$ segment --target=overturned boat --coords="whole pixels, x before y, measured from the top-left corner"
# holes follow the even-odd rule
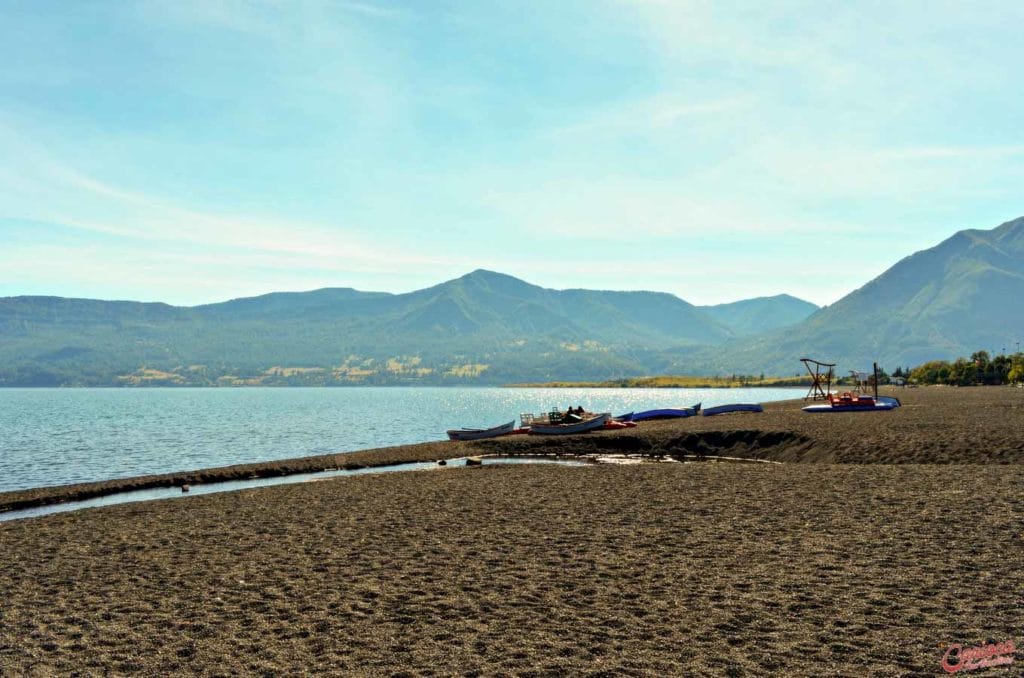
[[[666,408],[654,409],[632,414],[630,421],[642,421],[656,419],[683,418],[697,415],[701,409],[701,403],[688,408]]]
[[[703,416],[713,416],[733,412],[763,412],[762,405],[755,403],[734,403],[721,405],[705,409],[701,412]]]

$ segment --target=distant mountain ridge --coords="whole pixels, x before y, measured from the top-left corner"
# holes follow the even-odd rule
[[[766,334],[748,342],[728,342],[722,350],[708,351],[691,358],[729,369],[751,369],[754,365],[772,373],[800,366],[794,360],[808,355],[842,363],[841,369],[863,369],[875,361],[887,366],[911,366],[935,359],[951,359],[984,349],[989,351],[1016,350],[1016,343],[1024,339],[1024,295],[1024,216],[989,230],[962,230],[931,248],[905,257],[878,277],[788,330]]]
[[[859,289],[823,309],[785,294],[700,308],[668,293],[546,289],[504,274],[480,270],[426,289],[400,294],[333,288],[304,292],[282,292],[187,308],[158,303],[38,297],[0,297],[0,385],[193,385],[494,384],[530,381],[595,381],[658,374],[789,374],[801,371],[799,357],[809,356],[840,364],[838,370],[863,369],[875,361],[889,368],[967,355],[976,350],[1013,348],[1024,336],[1024,216],[991,230],[962,230],[932,248],[908,256]]]
[[[781,294],[776,296],[762,297],[717,305],[697,307],[730,329],[738,336],[747,336],[759,334],[783,327],[794,325],[806,319],[820,308],[816,305],[787,294]]]
[[[526,379],[563,379],[581,374],[591,378],[634,374],[660,362],[652,356],[667,349],[721,342],[733,336],[730,330],[685,301],[666,293],[545,289],[500,273],[478,270],[457,279],[403,295],[341,288],[298,293],[277,293],[188,308],[152,303],[35,297],[0,298],[0,385],[25,384],[407,383],[496,383]]]

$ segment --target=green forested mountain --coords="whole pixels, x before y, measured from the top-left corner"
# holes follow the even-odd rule
[[[952,359],[982,349],[995,353],[1015,350],[1017,342],[1024,338],[1024,224],[1024,216],[991,230],[962,230],[933,248],[905,257],[880,276],[830,306],[823,308],[795,327],[746,340],[730,342],[723,347],[684,357],[680,363],[700,362],[715,369],[752,370],[783,374],[803,369],[797,359],[808,356],[838,363],[838,370],[869,368],[874,360],[885,366],[917,365],[932,359]]]
[[[480,270],[434,287],[405,294],[370,293],[347,289],[327,289],[301,293],[279,293],[189,308],[153,303],[117,302],[46,297],[0,298],[0,384],[34,384],[397,383],[412,381],[428,383],[497,383],[519,380],[615,377],[645,372],[659,362],[658,353],[674,348],[720,342],[730,336],[730,331],[680,298],[660,293],[544,289],[503,274]]]
[[[545,289],[503,274],[480,270],[433,287],[401,295],[340,289],[274,294],[188,308],[163,304],[40,297],[0,298],[0,385],[288,384],[501,383],[532,381],[595,381],[655,374],[789,374],[801,371],[800,357],[808,356],[838,363],[840,372],[869,367],[874,360],[887,367],[915,365],[934,359],[950,359],[979,350],[1015,349],[1024,332],[1024,221],[1023,217],[989,231],[961,231],[935,247],[909,256],[863,287],[795,324],[814,306],[785,295],[701,308],[666,293]]]
[[[816,305],[786,294],[767,297],[762,297],[717,305],[697,307],[739,336],[748,336],[762,334],[783,327],[794,325],[804,320],[819,309]]]

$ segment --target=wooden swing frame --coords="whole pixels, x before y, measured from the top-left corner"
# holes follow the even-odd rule
[[[831,393],[831,384],[834,374],[835,364],[826,363],[813,359],[804,357],[799,360],[804,363],[805,367],[812,378],[811,388],[803,400],[829,400]]]

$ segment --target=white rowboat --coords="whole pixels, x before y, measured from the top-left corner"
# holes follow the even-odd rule
[[[446,432],[450,440],[473,440],[496,437],[512,433],[515,427],[515,420],[489,429],[468,428],[449,430]]]
[[[533,423],[530,427],[530,434],[539,435],[557,435],[581,433],[604,427],[605,422],[611,419],[611,414],[606,412],[580,422],[557,424],[545,424]]]

